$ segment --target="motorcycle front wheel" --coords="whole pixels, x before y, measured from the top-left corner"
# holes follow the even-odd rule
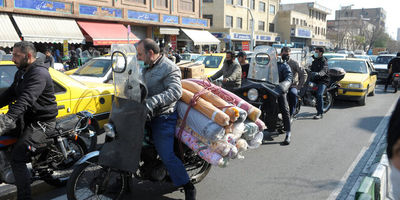
[[[67,184],[67,194],[68,200],[100,199],[120,199],[127,187],[127,173],[107,167],[104,167],[98,164],[97,163],[97,159],[92,159],[77,166],[72,173],[70,178]]]
[[[331,92],[326,92],[323,96],[323,112],[325,113],[329,111],[333,104],[333,102],[334,100]]]

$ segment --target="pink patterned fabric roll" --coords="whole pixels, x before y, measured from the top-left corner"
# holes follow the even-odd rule
[[[183,129],[182,135],[180,139],[182,142],[195,152],[203,159],[209,163],[213,165],[221,167],[226,167],[227,163],[228,160],[223,158],[222,156],[217,153],[213,152],[209,147],[200,141],[189,133],[184,130]],[[179,129],[176,129],[176,137],[178,137],[178,135]]]
[[[265,124],[262,120],[258,119],[255,121],[255,125],[256,123],[259,128],[259,132],[260,130],[261,132],[265,129],[267,128]]]
[[[221,98],[229,103],[231,103],[244,110],[247,111],[249,119],[255,122],[260,116],[262,111],[242,99],[236,95],[224,89],[209,82],[205,80],[193,79],[185,79],[196,83],[208,89]]]

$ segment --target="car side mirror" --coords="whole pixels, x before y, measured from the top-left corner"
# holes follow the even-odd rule
[[[369,74],[372,75],[378,75],[378,72],[377,71],[373,71]]]

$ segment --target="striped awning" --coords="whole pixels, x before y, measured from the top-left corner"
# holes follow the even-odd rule
[[[0,47],[12,47],[14,44],[15,43],[20,41],[20,39],[17,32],[14,27],[7,13],[0,13]]]

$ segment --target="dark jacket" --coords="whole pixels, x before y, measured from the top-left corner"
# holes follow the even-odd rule
[[[0,108],[9,105],[8,116],[15,120],[23,116],[26,122],[41,121],[45,121],[55,119],[58,114],[57,104],[55,100],[53,81],[49,73],[48,68],[46,68],[41,60],[36,60],[28,69],[27,71],[22,70],[18,70],[15,75],[13,84],[0,96]]]
[[[328,67],[328,63],[326,58],[322,56],[323,57],[315,58],[314,59],[311,66],[310,67],[311,72],[316,72],[313,80],[312,81],[318,84],[322,83],[326,84],[329,83]]]
[[[291,58],[287,61],[287,63],[290,67],[292,72],[293,79],[292,83],[291,88],[297,88],[299,91],[303,86],[304,84],[307,79],[307,75],[308,76],[306,71],[303,67],[299,65],[299,63]]]
[[[390,61],[388,64],[388,70],[391,69],[391,72],[394,73],[399,73],[400,71],[400,57],[396,57],[391,60]]]
[[[289,65],[285,63],[280,62],[276,63],[278,64],[279,82],[280,87],[283,92],[286,93],[291,85],[293,80],[293,75]]]
[[[212,76],[211,77],[210,76],[211,80],[215,80],[222,76],[223,76],[224,79],[226,79],[228,80],[224,83],[222,83],[222,86],[227,89],[229,90],[235,88],[239,88],[241,85],[242,68],[241,68],[240,64],[234,61],[230,64],[229,64],[225,61],[222,68]]]

